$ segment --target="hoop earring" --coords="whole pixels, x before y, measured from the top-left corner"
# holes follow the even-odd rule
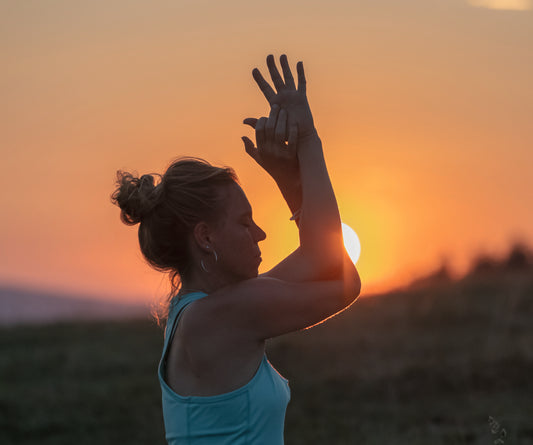
[[[207,273],[210,273],[206,268],[204,263],[202,258],[200,261],[202,269]],[[213,248],[213,253],[215,257],[215,263],[219,262],[218,261],[218,257],[215,250]]]

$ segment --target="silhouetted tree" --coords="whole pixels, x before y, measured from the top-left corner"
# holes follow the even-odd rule
[[[452,281],[452,276],[447,260],[443,260],[440,266],[435,270],[427,275],[421,277],[412,281],[408,288],[413,289],[423,288],[427,288],[433,286],[440,285]]]
[[[486,254],[479,254],[473,261],[470,270],[467,275],[472,275],[476,276],[481,275],[486,275],[494,273],[501,269],[501,263],[496,259]]]
[[[531,250],[524,242],[516,242],[511,248],[507,256],[503,258],[499,259],[490,256],[486,254],[481,254],[474,258],[472,265],[466,276],[482,276],[509,271],[527,271],[533,269],[533,255]]]
[[[523,243],[515,243],[511,249],[505,262],[505,269],[515,271],[526,270],[531,268],[533,264],[531,250]]]

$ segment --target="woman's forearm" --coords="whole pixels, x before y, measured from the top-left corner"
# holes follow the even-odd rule
[[[300,178],[298,173],[297,177],[288,177],[281,179],[276,180],[277,185],[285,200],[290,210],[293,215],[300,211],[302,206],[302,190]],[[299,218],[296,218],[295,222],[299,228]]]
[[[331,274],[342,273],[343,259],[344,250],[340,215],[337,203],[325,162],[321,141],[316,132],[314,136],[298,141],[298,154],[302,191],[302,205],[299,225],[300,245],[303,254],[310,257],[320,270],[331,272]]]

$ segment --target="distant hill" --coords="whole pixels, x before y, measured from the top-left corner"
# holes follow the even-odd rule
[[[147,305],[139,303],[125,303],[106,301],[102,299],[87,297],[69,296],[47,291],[43,292],[10,286],[0,286],[0,326],[6,326],[20,324],[43,324],[61,321],[86,320],[145,318],[149,316],[149,309]]]

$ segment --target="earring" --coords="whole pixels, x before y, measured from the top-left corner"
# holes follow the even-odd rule
[[[202,269],[207,273],[210,273],[206,268],[204,263],[202,258],[200,261]],[[218,257],[215,250],[213,248],[213,253],[215,257],[215,263],[219,262],[218,261]],[[208,247],[210,246],[205,246]]]
[[[218,262],[218,257],[215,250],[213,248],[213,253],[215,257],[215,262]],[[209,248],[209,245],[206,245],[206,248]]]

